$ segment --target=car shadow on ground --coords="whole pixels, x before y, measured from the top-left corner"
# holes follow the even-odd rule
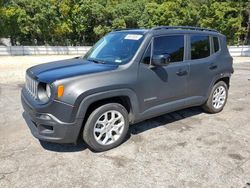
[[[170,113],[150,119],[130,126],[129,131],[129,133],[126,138],[124,142],[126,142],[130,139],[131,135],[135,135],[140,134],[151,129],[157,128],[157,127],[161,126],[165,126],[169,124],[170,123],[177,121],[197,115],[203,113],[203,110],[199,107],[191,107],[193,108],[189,108]],[[59,152],[77,152],[82,151],[88,148],[86,144],[80,139],[79,138],[77,144],[61,144],[53,143],[42,141],[40,141],[41,146],[45,149],[50,151]]]
[[[135,135],[140,134],[151,129],[156,128],[160,126],[168,126],[168,124],[187,118],[195,116],[200,114],[204,112],[201,107],[193,107],[189,108],[177,111],[153,118],[130,126],[130,134]]]
[[[43,141],[40,140],[40,143],[43,148],[50,151],[61,152],[77,152],[82,151],[86,149],[87,149],[87,145],[81,140],[79,138],[79,142],[78,140],[77,144],[66,144],[54,143]]]

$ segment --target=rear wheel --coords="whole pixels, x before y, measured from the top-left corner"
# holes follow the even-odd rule
[[[211,113],[217,113],[223,110],[224,107],[226,103],[228,95],[228,88],[226,83],[222,81],[220,81],[214,85],[209,97],[207,101],[203,106],[203,109],[208,112]]]
[[[83,133],[83,138],[90,148],[95,151],[105,151],[113,148],[121,144],[125,137],[127,133],[129,125],[128,117],[128,113],[125,108],[121,105],[117,103],[111,103],[102,106],[94,110],[90,115],[85,125]]]

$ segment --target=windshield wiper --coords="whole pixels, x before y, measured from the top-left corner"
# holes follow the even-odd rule
[[[98,64],[105,64],[105,62],[103,61],[91,58],[90,58],[86,60],[91,61]]]

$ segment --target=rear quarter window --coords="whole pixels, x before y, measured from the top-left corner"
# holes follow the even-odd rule
[[[210,45],[209,36],[205,35],[191,35],[191,58],[192,60],[205,58],[209,56],[210,56]]]
[[[220,50],[220,46],[218,37],[213,37],[214,53],[215,52],[216,52]]]

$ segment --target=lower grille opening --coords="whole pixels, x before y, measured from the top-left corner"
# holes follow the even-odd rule
[[[36,122],[32,121],[32,122],[35,126],[36,128],[37,126]]]
[[[39,130],[42,132],[52,132],[54,130],[53,127],[53,126],[46,125],[40,124],[39,126]]]

